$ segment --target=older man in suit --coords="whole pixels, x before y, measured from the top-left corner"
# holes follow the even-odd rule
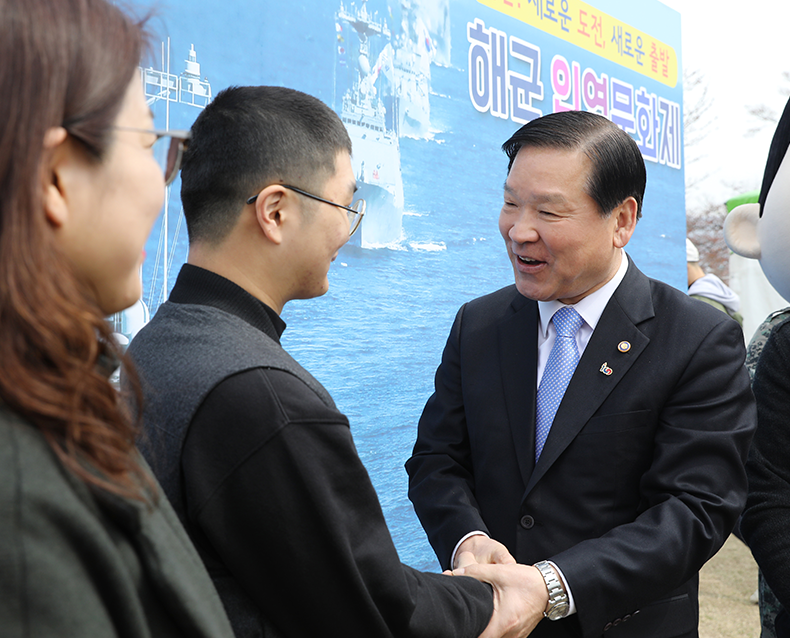
[[[642,274],[624,251],[640,216],[646,177],[644,163],[634,140],[607,119],[584,111],[547,115],[522,127],[503,147],[510,159],[499,224],[515,274],[515,284],[464,305],[456,317],[436,377],[435,391],[424,409],[412,458],[406,464],[410,479],[410,497],[443,567],[486,579],[504,569],[546,581],[544,619],[538,623],[533,636],[698,636],[698,569],[719,549],[736,522],[747,495],[744,463],[756,421],[739,326],[726,315]]]

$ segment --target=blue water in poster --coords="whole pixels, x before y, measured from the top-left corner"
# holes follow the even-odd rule
[[[635,78],[567,43],[556,44],[544,33],[470,0],[336,2],[330,0],[296,3],[236,0],[225,3],[221,11],[205,0],[169,0],[155,22],[154,56],[143,75],[158,127],[188,128],[211,97],[230,84],[273,84],[289,86],[317,96],[335,109],[347,123],[354,147],[354,170],[376,217],[365,218],[357,245],[344,246],[329,273],[330,291],[320,299],[289,302],[282,314],[288,325],[282,345],[326,386],[340,409],[348,415],[357,447],[375,485],[402,561],[419,569],[438,570],[438,564],[406,497],[405,461],[409,456],[421,410],[432,389],[433,375],[455,314],[463,302],[513,282],[513,275],[496,225],[508,161],[499,146],[521,125],[510,119],[479,112],[470,103],[468,25],[477,19],[541,48],[544,97],[533,105],[551,113],[552,87],[547,68],[555,49],[567,58],[630,82],[633,86],[682,104],[679,90],[659,86],[647,78]],[[643,217],[627,250],[644,272],[681,288],[685,282],[683,170],[648,161],[648,188]],[[167,212],[150,237],[143,272],[144,300],[152,314],[163,301],[187,255],[187,239],[176,182],[171,188]],[[679,51],[679,25],[671,22],[664,37]],[[608,0],[603,8],[613,14],[620,3]],[[658,2],[644,2],[655,13]],[[652,13],[642,20],[657,23]],[[629,19],[638,19],[629,7]]]

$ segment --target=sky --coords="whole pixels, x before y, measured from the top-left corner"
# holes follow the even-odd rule
[[[787,101],[790,83],[783,78],[783,72],[790,72],[790,47],[787,33],[790,22],[790,0],[752,0],[748,2],[729,0],[660,0],[681,14],[682,44],[682,61],[684,69],[699,72],[707,86],[711,105],[706,134],[694,149],[687,149],[687,214],[708,204],[720,204],[733,195],[760,187],[765,162],[775,126],[767,123],[757,134],[748,132],[761,123],[747,112],[749,107],[764,104],[780,115]],[[689,103],[695,98],[693,93],[684,95],[684,102]],[[699,160],[689,163],[695,155]]]

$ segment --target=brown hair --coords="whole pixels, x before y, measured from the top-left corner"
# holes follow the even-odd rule
[[[145,37],[143,28],[105,0],[3,0],[0,6],[0,92],[7,97],[0,101],[0,356],[0,401],[40,430],[64,465],[87,483],[126,497],[144,498],[144,486],[151,484],[134,451],[137,428],[99,364],[117,354],[109,327],[91,291],[73,275],[68,261],[58,248],[43,209],[42,180],[52,179],[44,170],[48,159],[43,143],[46,130],[62,125],[98,163],[110,145],[111,131],[140,58]]]

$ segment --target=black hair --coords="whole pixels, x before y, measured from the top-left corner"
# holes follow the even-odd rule
[[[183,160],[181,196],[190,242],[205,241],[215,244],[223,239],[235,225],[247,199],[271,183],[287,183],[309,190],[320,190],[325,180],[334,173],[337,154],[342,151],[351,152],[351,141],[338,115],[317,98],[289,88],[270,86],[237,87],[226,88],[201,112],[191,129],[192,136]]]
[[[641,211],[646,183],[646,171],[643,158],[637,144],[626,132],[604,117],[593,113],[581,111],[565,111],[551,114],[535,119],[521,127],[501,147],[509,157],[508,174],[519,151],[524,147],[549,148],[572,150],[581,150],[593,164],[588,177],[587,193],[598,205],[602,216],[607,216],[628,197],[634,197],[637,203],[637,218],[641,218]]]

